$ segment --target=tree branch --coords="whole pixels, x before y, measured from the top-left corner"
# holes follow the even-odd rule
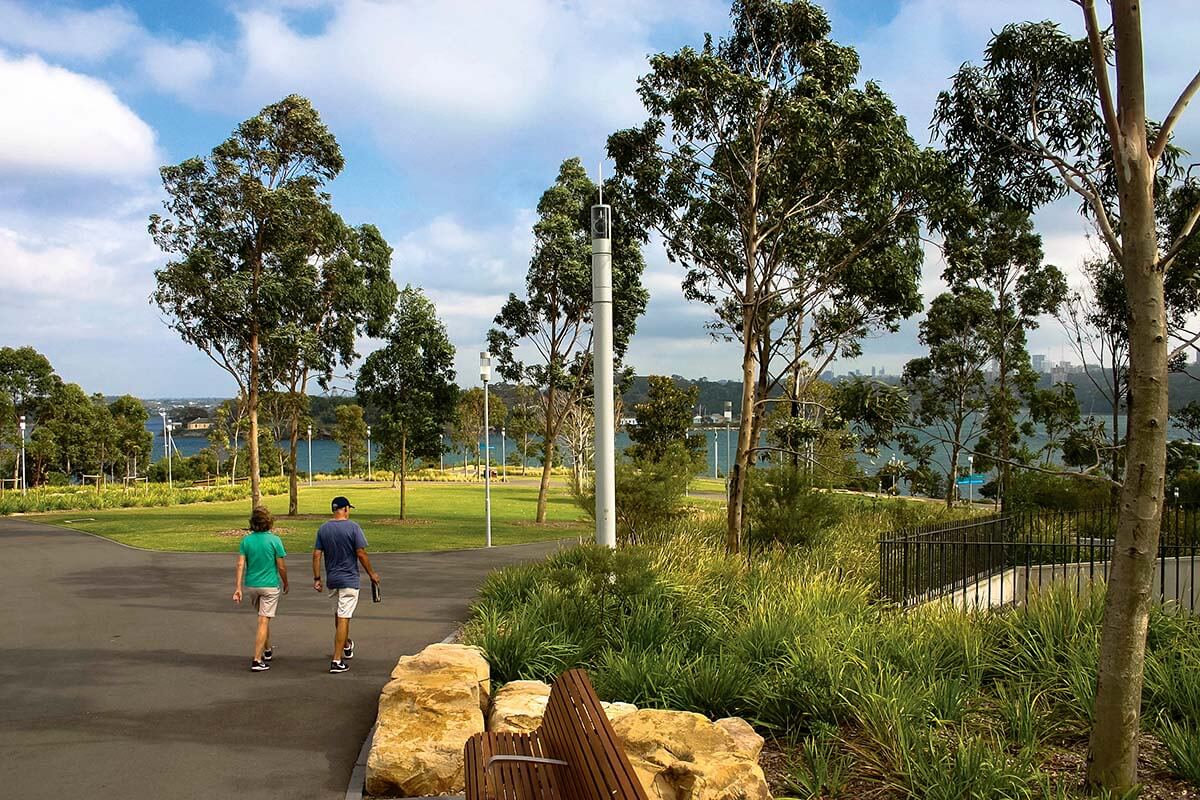
[[[1174,104],[1163,123],[1157,137],[1150,150],[1149,154],[1152,161],[1157,162],[1167,146],[1171,132],[1192,98],[1200,89],[1200,72],[1199,70],[1182,92]]]
[[[1092,65],[1104,121],[1115,153],[1121,140],[1120,131],[1114,106],[1107,68],[1108,66],[1101,33],[1096,14],[1094,0],[1076,0],[1083,12],[1091,56]]]

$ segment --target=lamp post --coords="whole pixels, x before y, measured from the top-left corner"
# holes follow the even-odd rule
[[[501,430],[502,440],[501,469],[501,478],[502,482],[506,482],[506,429],[503,425]]]
[[[170,439],[170,424],[165,411],[161,411],[160,416],[162,420],[163,427],[164,449],[166,458],[168,462],[168,478],[169,488],[173,488]]]
[[[614,393],[613,285],[612,266],[612,207],[603,203],[602,187],[598,201],[590,210],[593,343],[594,440],[596,544],[601,547],[616,548],[615,432]]]
[[[732,405],[731,401],[725,401],[724,406],[724,417],[726,425],[726,452],[727,466],[726,473],[727,497],[732,489],[729,480],[731,474],[732,460],[732,453],[730,441],[732,410]]]
[[[716,480],[719,476],[719,468],[718,464],[719,452],[719,446],[718,431],[714,429],[714,444],[713,467],[714,469],[713,476]]]
[[[973,505],[973,484],[974,486],[973,478],[974,474],[973,469],[973,461],[974,459],[973,454],[968,454],[968,477],[969,499],[969,505]]]
[[[371,427],[367,425],[367,448],[366,452],[367,462],[367,479],[368,481],[372,480],[372,470],[371,466],[372,462],[371,455]]]
[[[29,480],[25,476],[25,416],[23,413],[20,417],[20,493],[24,494],[29,487]],[[1175,495],[1181,492],[1175,489]]]
[[[308,484],[311,488],[313,484],[312,457],[312,425],[307,425],[307,446],[308,476]]]
[[[480,374],[484,389],[484,433],[485,437],[484,446],[485,500],[485,515],[486,547],[492,547],[491,534],[490,476],[490,467],[488,460],[490,449],[489,420],[489,387],[491,368],[491,354],[484,350],[480,355]]]

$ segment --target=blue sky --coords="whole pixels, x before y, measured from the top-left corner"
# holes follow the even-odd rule
[[[162,202],[157,166],[206,152],[261,107],[293,91],[310,96],[341,144],[348,168],[330,187],[337,209],[352,223],[374,222],[396,250],[393,269],[397,282],[419,284],[435,299],[459,351],[460,378],[470,384],[485,330],[507,292],[521,290],[529,256],[534,204],[564,158],[579,155],[590,165],[599,161],[607,133],[643,120],[633,85],[650,53],[702,42],[703,33],[725,31],[728,3],[543,0],[428,2],[424,0],[245,0],[238,2],[0,2],[0,319],[0,343],[32,345],[48,355],[63,376],[90,391],[182,396],[231,394],[230,379],[167,330],[147,300],[160,257],[146,233],[146,218]],[[922,143],[935,95],[962,61],[979,59],[991,31],[1010,21],[1050,16],[1077,31],[1078,8],[1066,0],[830,0],[835,39],[859,49],[865,78],[878,80],[893,97]],[[646,252],[651,306],[628,357],[637,371],[734,378],[738,373],[737,348],[705,339],[706,309],[683,301],[676,270],[655,246]],[[1145,10],[1152,108],[1160,117],[1197,67],[1193,51],[1174,43],[1200,39],[1200,13],[1193,0],[1162,0]],[[1090,247],[1072,202],[1038,216],[1049,259],[1071,270]],[[864,359],[837,368],[899,367],[916,352],[915,319],[898,335],[871,340]],[[1031,336],[1035,350],[1065,356],[1058,326],[1050,320]],[[1200,109],[1192,109],[1179,140],[1200,152]],[[937,291],[941,263],[931,250],[923,283],[928,297]]]

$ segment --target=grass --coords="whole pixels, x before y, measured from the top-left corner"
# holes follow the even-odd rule
[[[407,487],[407,521],[398,520],[398,492],[387,483],[301,487],[299,495],[300,518],[286,518],[287,495],[265,497],[264,502],[277,516],[276,527],[289,553],[310,550],[317,528],[329,515],[329,500],[342,493],[356,506],[353,516],[362,526],[373,550],[402,552],[471,548],[485,545],[483,485],[419,483]],[[131,546],[174,552],[236,552],[241,532],[246,528],[249,509],[248,500],[178,506],[30,515],[32,519],[97,534]],[[565,492],[552,491],[548,501],[548,526],[533,525],[537,495],[537,485],[492,484],[492,535],[495,546],[576,536],[589,530],[581,512]]]
[[[1066,588],[1041,592],[1025,609],[967,613],[939,604],[901,613],[877,600],[877,534],[902,524],[932,520],[943,512],[930,504],[882,503],[852,505],[842,521],[813,536],[806,547],[770,548],[752,558],[726,556],[720,545],[722,514],[699,511],[654,542],[611,552],[588,547],[563,551],[543,562],[494,572],[480,592],[464,637],[485,650],[497,681],[527,678],[548,680],[565,668],[585,666],[602,698],[721,716],[741,715],[792,754],[774,788],[798,797],[960,798],[1077,798],[1091,713],[1103,596],[1099,590],[1080,596]],[[1151,617],[1144,716],[1152,745],[1144,748],[1143,778],[1177,793],[1189,782],[1199,789],[1200,620],[1157,612]]]

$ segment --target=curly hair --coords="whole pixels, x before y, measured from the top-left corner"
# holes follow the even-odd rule
[[[271,512],[264,506],[255,506],[252,512],[249,522],[251,531],[271,531],[274,521]]]

